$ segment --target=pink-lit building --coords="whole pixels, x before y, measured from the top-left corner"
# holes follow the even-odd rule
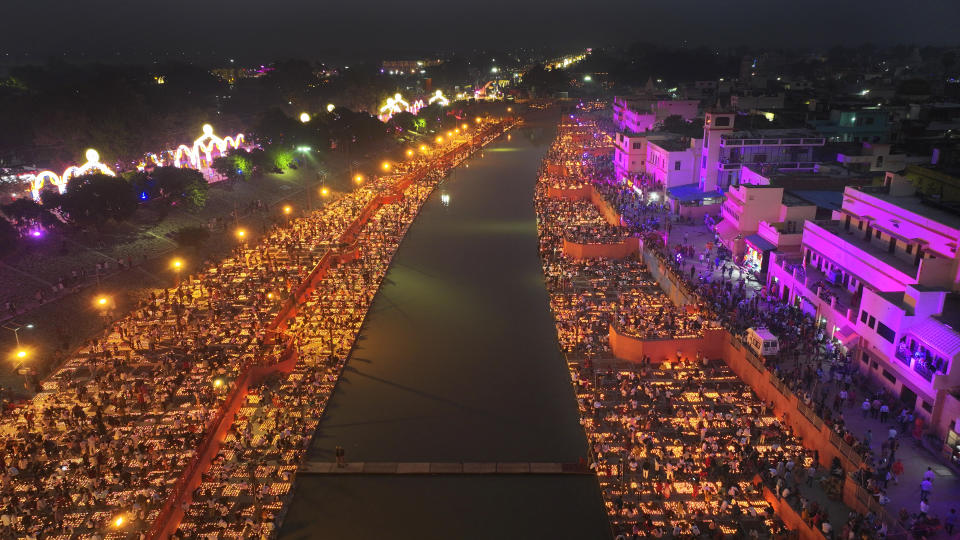
[[[662,99],[655,97],[628,97],[616,96],[612,102],[613,118],[619,129],[636,133],[642,132],[652,129],[656,124],[661,123],[669,116],[679,116],[688,122],[699,115],[699,100],[684,100]]]
[[[884,186],[845,189],[841,210],[834,211],[831,220],[804,222],[800,253],[774,252],[768,272],[768,287],[780,297],[814,316],[827,334],[852,351],[860,369],[899,398],[945,438],[960,411],[950,391],[960,386],[960,370],[953,367],[960,358],[960,258],[957,251],[960,240],[960,215],[924,203],[906,178],[888,172]]]
[[[647,153],[645,163],[645,171],[648,176],[668,189],[680,185],[689,184],[693,176],[695,168],[695,152],[689,139],[679,138],[658,138],[649,141],[646,146]]]
[[[717,225],[715,231],[720,241],[738,257],[744,257],[745,264],[755,270],[765,271],[771,252],[776,249],[796,250],[804,221],[816,218],[817,206],[783,191],[783,187],[775,187],[767,185],[741,185],[729,187],[721,207],[721,220]]]

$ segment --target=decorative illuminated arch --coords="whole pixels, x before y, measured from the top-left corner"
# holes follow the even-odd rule
[[[433,96],[429,98],[428,102],[431,106],[432,104],[437,103],[442,106],[446,106],[449,105],[449,100],[443,95],[442,91],[438,89]]]
[[[61,182],[61,178],[56,173],[46,170],[39,173],[30,180],[30,187],[33,199],[38,201],[40,198],[40,191],[48,180],[51,184],[57,187],[59,192],[63,194],[66,182]]]
[[[193,149],[185,145],[181,144],[176,150],[174,154],[174,159],[173,163],[176,168],[181,168],[185,162],[192,166],[196,167],[197,165]]]
[[[116,176],[115,172],[99,161],[99,155],[97,151],[93,149],[88,149],[85,154],[87,161],[85,164],[79,167],[73,166],[67,168],[61,178],[61,182],[64,187],[70,179],[76,176],[82,176],[87,174],[94,170],[109,176]],[[62,185],[60,188],[62,193],[63,188]]]

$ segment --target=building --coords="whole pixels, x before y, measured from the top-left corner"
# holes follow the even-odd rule
[[[818,150],[824,146],[825,138],[810,130],[779,130],[733,131],[735,113],[706,113],[698,177],[699,189],[704,192],[715,192],[740,183],[741,168],[746,164],[763,165],[777,170],[792,171],[814,171],[821,160]]]
[[[785,95],[782,93],[774,95],[730,95],[730,107],[738,111],[750,111],[754,110],[783,109],[785,105]]]
[[[629,131],[636,133],[642,132],[652,129],[658,123],[662,123],[667,117],[676,115],[682,117],[685,121],[689,121],[697,117],[699,112],[699,100],[683,100],[661,99],[654,97],[626,97],[616,96],[613,101],[612,108],[614,121],[620,130]]]
[[[645,171],[647,175],[667,189],[691,183],[695,168],[695,152],[689,139],[681,138],[667,138],[661,137],[648,141],[646,148]]]
[[[830,142],[851,142],[858,143],[862,142],[881,143],[890,142],[890,130],[889,113],[881,109],[872,107],[856,109],[831,110],[828,119],[817,120],[815,119],[808,122],[810,127],[825,137]]]
[[[960,355],[960,302],[960,257],[957,250],[960,239],[960,215],[926,204],[906,177],[888,173],[883,187],[846,187],[841,210],[834,211],[830,220],[804,222],[799,256],[777,252],[772,255],[768,275],[768,288],[783,299],[812,315],[838,346],[846,346],[865,373],[888,389],[943,437],[952,426],[953,402],[949,398],[950,390],[960,385],[960,370],[953,368]]]
[[[930,162],[932,156],[910,156],[904,153],[893,153],[891,143],[879,143],[863,142],[858,145],[842,149],[837,152],[836,161],[853,170],[861,172],[900,172],[907,168],[908,164],[922,164]]]
[[[721,206],[721,220],[715,228],[716,234],[722,244],[732,251],[735,257],[743,257],[746,265],[756,271],[765,272],[770,253],[784,241],[785,245],[793,241],[794,246],[799,244],[798,238],[780,238],[780,233],[798,235],[805,220],[816,218],[817,206],[784,191],[782,187],[766,185],[742,185],[729,187],[724,201]],[[764,236],[759,235],[762,224],[766,230]]]
[[[651,136],[646,134],[637,134],[629,132],[619,132],[615,134],[614,145],[614,162],[615,174],[618,178],[643,173],[645,170],[647,140]]]
[[[951,169],[946,167],[911,165],[906,166],[904,174],[915,186],[919,194],[930,202],[942,205],[956,212],[960,212],[960,169]]]

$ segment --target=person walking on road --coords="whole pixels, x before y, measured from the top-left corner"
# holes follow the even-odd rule
[[[346,467],[345,456],[345,449],[341,446],[337,445],[335,449],[336,463],[338,467]]]

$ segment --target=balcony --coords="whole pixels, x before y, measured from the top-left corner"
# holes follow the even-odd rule
[[[721,137],[721,146],[728,147],[767,146],[824,146],[826,139],[822,137],[793,137],[749,138],[727,137]]]

